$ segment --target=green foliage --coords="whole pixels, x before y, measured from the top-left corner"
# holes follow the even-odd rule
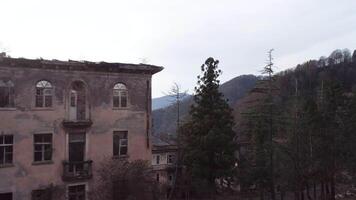
[[[234,122],[232,115],[232,111],[223,96],[219,91],[219,82],[218,78],[221,72],[218,68],[218,61],[212,58],[208,58],[201,68],[203,76],[198,76],[198,85],[195,90],[194,103],[191,108],[190,113],[191,119],[184,124],[181,129],[183,137],[184,152],[183,159],[185,165],[192,178],[193,185],[197,186],[201,189],[204,184],[212,192],[216,190],[215,179],[228,178],[233,176],[236,159],[234,155],[236,148],[234,139],[235,135],[233,131]]]

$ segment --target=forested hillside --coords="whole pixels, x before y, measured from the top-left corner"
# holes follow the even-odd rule
[[[356,181],[356,150],[354,146],[356,142],[356,51],[352,54],[347,50],[336,50],[328,57],[322,57],[318,60],[312,60],[300,65],[293,69],[281,72],[273,76],[270,80],[264,79],[258,82],[253,90],[234,106],[236,130],[240,147],[239,158],[239,179],[243,189],[254,187],[262,199],[266,195],[274,199],[276,190],[283,200],[284,195],[293,194],[295,199],[334,199]]]
[[[235,105],[238,101],[240,99],[249,91],[254,87],[258,77],[251,75],[242,75],[244,76],[239,76],[224,83],[220,87],[220,91],[225,95],[223,96],[230,101],[227,102],[231,105]],[[158,109],[153,111],[153,129],[155,135],[164,134],[175,134],[176,130],[177,109],[175,105],[172,105],[162,109]],[[191,105],[193,101],[192,97],[188,97],[182,101],[180,109],[181,115],[181,119],[184,120],[184,118],[188,116],[189,110]]]

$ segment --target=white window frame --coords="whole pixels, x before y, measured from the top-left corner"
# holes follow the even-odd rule
[[[113,154],[114,157],[123,157],[128,156],[129,151],[128,153],[129,147],[128,149],[129,143],[128,144],[129,140],[128,142],[129,135],[129,131],[127,130],[113,130],[113,137],[114,139],[114,135],[119,135],[121,131],[126,133],[126,139],[119,139],[119,141],[118,154],[116,155]],[[123,147],[126,147],[126,154],[122,154],[121,152],[121,148]],[[114,140],[113,143],[114,145]]]
[[[113,99],[112,97],[113,103],[113,108],[127,108],[128,106],[128,90],[126,84],[119,82],[120,83],[116,83],[113,88]],[[122,104],[123,93],[126,93],[126,104],[124,107]],[[114,102],[114,98],[117,97],[119,100],[119,105],[117,106],[115,106]]]
[[[1,147],[7,147],[12,146],[12,150],[11,155],[12,153],[12,159],[11,163],[5,163],[6,153],[5,149],[4,148],[4,152],[0,152],[1,153],[3,153],[3,164],[0,164],[0,166],[8,165],[12,165],[13,164],[14,156],[14,135],[8,134],[1,134],[0,136],[4,137],[3,138],[3,144],[0,144]],[[12,136],[12,144],[5,144],[5,137],[8,136]]]
[[[51,132],[41,132],[39,133],[34,133],[33,136],[33,162],[35,163],[48,162],[52,162],[53,160],[53,152],[54,148],[52,147],[54,146],[53,141],[53,133]],[[51,135],[51,143],[43,142],[40,143],[35,143],[35,135]],[[50,144],[51,146],[51,159],[49,160],[44,160],[44,157],[45,151],[44,147],[46,144]],[[41,145],[41,151],[42,153],[41,158],[43,158],[39,161],[36,161],[35,158],[35,151],[36,153],[35,146],[36,144],[39,145]]]
[[[38,108],[52,108],[53,106],[53,94],[54,89],[52,83],[46,80],[41,80],[36,83],[35,92],[35,107]],[[51,104],[50,106],[46,106],[46,97],[50,97],[51,99]],[[38,106],[37,103],[37,97],[41,97],[42,101],[42,105]],[[43,90],[43,94],[38,96],[37,91],[39,89]]]

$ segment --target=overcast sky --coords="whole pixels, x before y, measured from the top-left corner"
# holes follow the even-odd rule
[[[316,59],[323,55],[329,55],[335,48],[356,50],[356,0],[207,0],[115,0],[111,1],[99,0],[48,0],[38,1],[0,0],[0,51],[6,51],[11,57],[42,58],[46,59],[75,60],[140,63],[144,59],[150,64],[164,66],[165,70],[153,76],[153,97],[159,97],[170,88],[174,81],[180,84],[182,88],[192,92],[196,82],[196,77],[200,72],[200,66],[209,55],[220,60],[220,68],[224,71],[220,79],[224,82],[241,74],[258,74],[266,59],[266,51],[274,47],[275,62],[279,71],[311,59]]]

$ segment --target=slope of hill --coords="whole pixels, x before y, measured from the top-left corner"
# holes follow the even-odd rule
[[[172,104],[172,101],[174,101],[171,96],[167,95],[165,96],[160,97],[156,98],[153,98],[152,101],[152,110],[155,110],[167,107]],[[183,98],[187,98],[191,95],[187,95]]]
[[[230,105],[234,105],[250,90],[254,87],[259,77],[252,75],[243,75],[232,79],[224,83],[220,86],[220,90],[224,95],[226,99],[228,99]],[[155,110],[152,112],[153,116],[153,131],[155,135],[166,134],[171,133],[169,134],[175,133],[176,129],[177,109],[175,105],[172,105],[165,108]],[[181,120],[188,116],[190,106],[193,102],[192,95],[183,100],[180,107],[181,116]]]

